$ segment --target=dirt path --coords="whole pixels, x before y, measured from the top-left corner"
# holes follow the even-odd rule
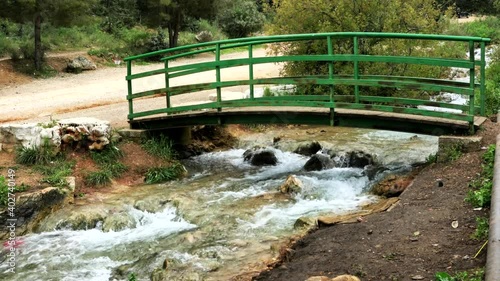
[[[115,68],[105,68],[76,75],[72,74],[64,74],[57,78],[36,80],[28,83],[17,85],[8,85],[0,89],[0,106],[2,110],[0,117],[0,123],[15,122],[40,122],[73,117],[94,117],[110,121],[114,126],[123,127],[127,126],[127,120],[128,106],[125,99],[127,92],[127,87],[125,79],[126,68],[123,66]],[[215,80],[215,74],[212,70],[198,74],[182,77],[171,82],[172,86],[198,82],[207,82]],[[155,76],[138,80],[134,85],[134,91],[139,91],[164,87],[164,80],[162,76]],[[254,67],[256,78],[278,76],[280,68],[277,64],[263,64]],[[221,71],[222,79],[229,80],[247,79],[248,67],[235,67]],[[176,97],[172,102],[181,103],[203,101],[208,100],[208,96],[211,92],[198,93]],[[203,62],[213,60],[212,54],[194,58],[179,60],[172,63],[172,66],[188,63]],[[162,64],[151,64],[144,66],[134,66],[134,73],[162,68]],[[138,107],[146,109],[158,104],[158,99],[147,99],[140,102]],[[222,59],[241,58],[246,57],[246,52],[227,54]],[[266,55],[266,51],[258,48],[253,56],[257,57]],[[225,91],[237,91],[244,92],[247,87],[236,87]],[[164,103],[164,97],[161,102]]]

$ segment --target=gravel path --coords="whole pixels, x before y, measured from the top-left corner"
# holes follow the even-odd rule
[[[59,119],[77,117],[93,117],[110,121],[114,127],[127,127],[128,106],[125,98],[127,93],[127,85],[125,79],[127,69],[123,66],[115,68],[105,68],[76,75],[68,74],[55,78],[40,80],[25,84],[7,87],[0,89],[0,106],[2,110],[0,117],[0,123],[21,123],[44,122],[54,119]],[[215,81],[215,71],[208,71],[201,73],[178,78],[171,80],[171,86]],[[163,76],[159,75],[134,81],[134,92],[164,87],[164,81]],[[175,105],[183,103],[195,103],[208,100],[208,95],[214,91],[203,91],[174,97],[171,102]],[[278,76],[281,66],[274,64],[262,64],[254,66],[254,74],[256,78],[260,78]],[[231,80],[248,79],[248,66],[235,67],[221,71],[221,77],[225,80]],[[165,97],[140,100],[135,107],[141,109],[158,108],[158,103],[165,103]],[[205,55],[194,58],[178,60],[170,64],[174,66],[189,63],[203,62],[213,60],[213,55]],[[133,66],[134,73],[162,68],[163,64],[151,64],[144,66]],[[222,56],[222,59],[228,59],[243,58],[247,56],[246,51]],[[249,87],[241,86],[224,89],[223,93],[236,92],[243,92]],[[254,51],[254,57],[261,57],[266,55],[266,51],[262,48]]]

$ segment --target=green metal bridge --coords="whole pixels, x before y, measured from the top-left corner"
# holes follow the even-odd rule
[[[486,38],[422,34],[342,32],[330,33],[284,35],[246,38],[209,42],[173,48],[126,58],[129,112],[128,117],[131,129],[164,129],[197,125],[241,123],[246,124],[280,123],[362,127],[426,133],[437,135],[448,133],[470,133],[485,120],[485,46],[490,40]],[[455,81],[441,77],[420,77],[397,74],[365,73],[366,65],[379,65],[380,69],[394,67],[423,66],[435,69],[460,69],[471,74],[466,81]],[[310,75],[257,78],[254,72],[257,65],[267,63],[299,63],[317,66],[323,70]],[[468,58],[436,57],[426,44],[435,40],[439,45],[454,44],[460,45],[469,52]],[[304,90],[301,94],[291,93],[275,96],[256,96],[256,85],[291,85]],[[176,105],[173,100],[178,97],[212,89],[216,94],[214,101]],[[152,57],[160,57],[164,64],[157,69],[143,72],[134,72],[134,63]],[[263,46],[285,46],[292,50],[289,54],[255,57],[256,49]],[[249,92],[248,98],[224,99],[222,89],[245,86]],[[242,67],[247,74],[248,79],[229,81],[221,75],[221,70]],[[210,55],[210,61],[173,65],[173,60],[203,54]],[[441,91],[462,96],[467,102],[461,105],[439,100]],[[301,52],[297,44],[304,46],[323,46],[324,54]],[[146,79],[160,79],[163,86],[137,91],[133,89],[149,85]],[[229,51],[248,50],[245,58],[223,58]],[[395,54],[390,52],[392,44],[406,44],[408,51],[401,54]],[[212,82],[197,82],[199,73],[209,71],[214,74]],[[146,99],[155,99],[154,108],[140,108],[139,103]],[[367,54],[364,47],[368,44],[379,44],[378,52]],[[191,77],[188,84],[171,86],[178,77]],[[314,94],[305,90],[315,88]]]

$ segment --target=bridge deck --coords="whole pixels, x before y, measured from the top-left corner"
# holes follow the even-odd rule
[[[298,124],[321,125],[332,125],[330,109],[318,108],[288,107],[286,109],[273,107],[249,107],[247,108],[226,108],[220,112],[213,110],[195,111],[166,115],[158,115],[153,117],[137,119],[129,121],[131,129],[140,129],[157,130],[198,125],[237,124]],[[388,112],[381,112],[366,110],[352,110],[335,108],[333,126],[360,127],[437,135],[448,134],[465,134],[470,133],[469,123],[465,121],[460,121],[443,118]],[[474,125],[475,129],[485,122],[486,117],[475,117]]]

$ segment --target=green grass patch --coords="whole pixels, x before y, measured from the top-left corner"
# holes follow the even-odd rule
[[[106,170],[102,170],[102,171],[91,172],[85,176],[84,180],[87,185],[92,186],[105,186],[110,184],[112,179],[112,174],[110,171]]]
[[[59,158],[59,153],[54,151],[54,147],[50,144],[50,140],[44,140],[44,142],[41,146],[37,147],[34,146],[30,147],[18,147],[15,152],[15,159],[16,163],[26,165],[44,165],[53,162]]]
[[[167,136],[163,135],[158,135],[143,141],[142,146],[147,153],[168,161],[173,159],[176,157],[176,153],[173,147],[173,143]]]
[[[150,184],[160,183],[169,181],[177,179],[181,177],[185,172],[185,168],[180,163],[176,162],[170,166],[166,167],[154,167],[147,170],[145,177],[145,183]]]
[[[67,161],[61,157],[60,159],[44,165],[38,165],[34,166],[34,170],[38,171],[44,176],[41,181],[42,183],[46,183],[52,186],[59,187],[64,187],[68,186],[66,179],[66,177],[71,176],[73,172],[75,165],[75,161]]]

